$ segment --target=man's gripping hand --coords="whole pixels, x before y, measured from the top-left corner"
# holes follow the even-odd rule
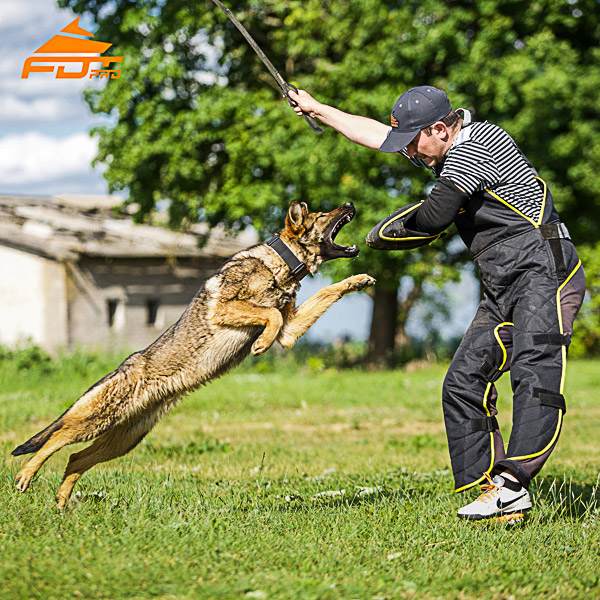
[[[297,103],[293,108],[299,116],[303,116],[303,112],[314,118],[318,117],[318,106],[321,104],[317,101],[307,92],[299,89],[297,94],[294,90],[289,90],[288,95],[290,99]]]

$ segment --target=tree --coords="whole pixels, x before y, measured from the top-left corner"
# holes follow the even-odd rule
[[[401,159],[355,146],[331,130],[317,136],[290,111],[267,71],[242,36],[210,0],[190,3],[179,0],[58,0],[78,13],[90,12],[98,24],[97,39],[110,40],[125,59],[121,79],[108,82],[104,89],[86,94],[92,111],[112,115],[112,123],[95,131],[100,139],[98,161],[108,165],[105,175],[111,190],[126,190],[140,220],[146,217],[159,200],[168,199],[172,226],[200,220],[239,228],[251,224],[264,236],[279,228],[287,205],[294,199],[306,201],[312,209],[328,210],[344,202],[355,202],[359,218],[340,235],[360,242],[375,223],[404,204],[424,198],[432,177]],[[593,175],[600,156],[597,89],[600,77],[594,69],[599,18],[595,0],[568,2],[553,0],[525,3],[514,0],[453,1],[431,0],[229,0],[228,5],[288,80],[344,110],[386,121],[397,96],[407,88],[427,82],[447,90],[454,106],[473,108],[476,118],[492,120],[510,131],[554,191],[555,198],[574,233],[583,241],[598,237],[599,183]],[[356,261],[331,263],[329,272],[336,276],[364,270],[378,278],[370,343],[371,359],[380,361],[393,347],[397,326],[406,320],[406,307],[400,314],[396,295],[401,277],[412,277],[416,296],[425,283],[459,278],[457,267],[466,259],[462,252],[447,252],[441,241],[422,250],[402,253],[375,252],[363,246]]]

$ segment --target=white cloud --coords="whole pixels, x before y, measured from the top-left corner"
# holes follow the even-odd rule
[[[20,135],[11,135],[0,138],[0,182],[7,184],[19,184],[29,182],[34,183],[42,181],[49,181],[74,176],[89,174],[93,177],[98,176],[91,166],[91,162],[97,153],[97,141],[84,132],[76,133],[69,136],[60,138],[48,136],[33,131]]]
[[[0,121],[30,121],[34,119],[41,121],[55,121],[63,118],[67,118],[72,115],[72,111],[68,105],[58,97],[50,97],[27,99],[15,96],[3,95],[0,98]]]
[[[18,27],[18,37],[29,36],[41,31],[43,36],[45,32],[56,28],[61,29],[68,23],[73,14],[70,10],[59,9],[54,0],[6,0],[2,0],[1,6],[2,16],[0,23],[0,32],[8,32]],[[47,40],[43,38],[42,43]]]

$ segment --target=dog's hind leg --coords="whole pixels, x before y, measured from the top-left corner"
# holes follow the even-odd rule
[[[100,436],[87,448],[70,456],[64,476],[56,497],[58,508],[63,509],[71,496],[74,486],[83,473],[90,469],[98,463],[105,462],[124,455],[134,448],[152,428],[158,420],[160,412],[158,410],[149,415],[147,414],[136,423],[125,422],[113,427]]]
[[[93,387],[70,407],[64,414],[48,427],[14,450],[12,454],[16,456],[29,453],[36,452],[32,458],[28,461],[16,476],[16,487],[18,491],[25,492],[38,471],[50,456],[65,446],[70,444],[89,441],[99,436],[111,426],[116,417],[115,412],[107,409],[111,408],[111,402],[126,395],[127,389],[122,386],[117,378],[110,377]]]
[[[281,313],[278,309],[258,306],[246,301],[234,301],[222,302],[215,311],[214,320],[218,325],[233,326],[261,326],[265,328],[262,333],[252,345],[252,353],[255,355],[262,354],[271,347],[280,331],[283,323],[283,317]]]
[[[76,404],[45,430],[41,432],[13,452],[17,455],[27,452],[37,451],[31,459],[24,465],[15,478],[17,491],[25,492],[42,465],[56,452],[65,446],[79,442],[87,441],[95,436],[90,426],[90,418],[92,414],[92,407]]]
[[[316,321],[329,308],[344,295],[361,290],[366,287],[374,285],[375,279],[368,275],[363,274],[351,276],[340,282],[324,287],[298,307],[291,309],[287,314],[277,339],[284,348],[292,347],[295,343]]]

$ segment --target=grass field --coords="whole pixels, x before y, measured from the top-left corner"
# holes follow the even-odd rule
[[[10,450],[58,416],[90,385],[118,363],[107,360],[88,363],[72,359],[53,369],[16,368],[14,362],[0,361],[0,447],[2,452],[0,538],[0,599],[133,598],[416,599],[591,599],[600,597],[600,500],[598,489],[600,454],[600,362],[570,362],[566,392],[568,411],[561,441],[542,474],[532,485],[536,509],[524,524],[513,526],[458,521],[455,510],[474,495],[454,495],[439,398],[445,365],[383,373],[302,370],[263,372],[260,362],[249,363],[194,394],[161,422],[138,448],[124,458],[96,467],[81,479],[68,509],[60,514],[53,501],[71,448],[64,449],[47,462],[28,494],[17,494],[12,481],[25,457],[11,458]],[[506,381],[500,381],[500,422],[509,428],[511,402]],[[314,498],[317,493],[346,491]]]

